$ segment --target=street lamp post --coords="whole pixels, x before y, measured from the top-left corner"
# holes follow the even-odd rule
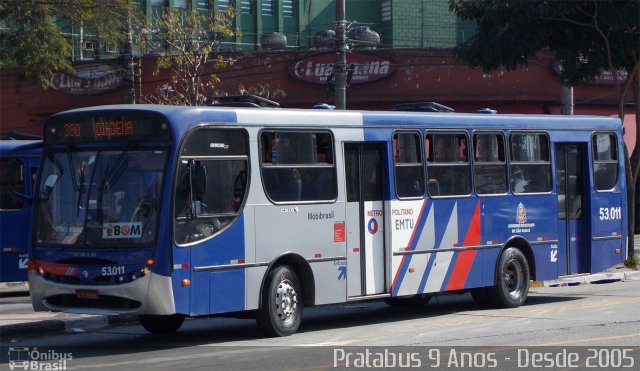
[[[336,5],[336,49],[337,58],[334,65],[335,85],[335,97],[336,109],[342,110],[346,110],[346,75],[345,71],[346,61],[346,52],[347,46],[346,42],[345,17],[345,0],[337,0]]]

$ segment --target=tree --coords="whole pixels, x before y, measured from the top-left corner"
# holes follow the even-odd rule
[[[223,11],[211,10],[207,12],[191,9],[166,8],[140,18],[136,27],[137,41],[143,52],[158,55],[154,75],[165,69],[170,71],[170,80],[155,92],[142,98],[150,103],[188,105],[202,105],[210,102],[216,85],[220,81],[218,76],[210,71],[233,64],[234,60],[216,52],[222,41],[239,35],[239,31],[234,28],[232,23],[235,16],[234,9],[230,7]]]
[[[640,167],[640,2],[636,0],[609,1],[605,0],[547,1],[490,0],[449,0],[450,9],[461,18],[476,21],[478,25],[477,33],[454,50],[455,56],[471,67],[480,67],[487,72],[501,68],[511,70],[528,65],[528,61],[544,51],[552,53],[562,66],[561,76],[563,83],[570,86],[595,79],[604,71],[610,71],[618,98],[618,111],[620,119],[624,120],[625,104],[632,89],[636,118],[636,145],[630,159],[627,155],[627,176],[629,235],[628,253],[631,258],[634,254],[633,240],[634,228],[635,187]]]
[[[113,0],[109,1],[93,0],[0,0],[0,68],[19,67],[22,75],[43,88],[49,87],[51,78],[56,71],[72,72],[71,54],[72,50],[69,40],[62,34],[58,24],[63,24],[81,26],[97,36],[101,43],[111,46],[116,45],[123,40],[127,12],[131,7],[131,0]]]

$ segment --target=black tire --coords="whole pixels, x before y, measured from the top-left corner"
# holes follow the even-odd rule
[[[185,318],[183,315],[175,314],[173,315],[140,315],[138,318],[141,325],[149,332],[155,334],[169,334],[177,332],[183,323]]]
[[[487,288],[487,293],[493,305],[500,308],[513,308],[521,306],[526,300],[528,293],[530,282],[530,270],[526,259],[522,252],[517,248],[509,247],[502,253],[497,267],[496,284],[494,287]]]
[[[482,287],[480,288],[475,288],[470,290],[472,298],[479,307],[484,308],[489,308],[493,306],[492,300],[488,292],[486,287]]]
[[[405,297],[394,297],[385,299],[385,303],[391,306],[406,307],[421,307],[426,306],[431,299],[432,295],[426,294],[417,295]]]
[[[268,275],[262,295],[261,306],[256,315],[256,320],[259,327],[269,336],[287,336],[296,332],[301,323],[304,304],[303,301],[303,294],[300,283],[297,276],[291,267],[284,265],[273,269]]]

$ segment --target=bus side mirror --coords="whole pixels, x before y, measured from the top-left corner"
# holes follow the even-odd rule
[[[43,200],[47,200],[49,198],[52,191],[59,179],[59,175],[51,173],[47,177],[44,183],[42,191],[42,198]]]

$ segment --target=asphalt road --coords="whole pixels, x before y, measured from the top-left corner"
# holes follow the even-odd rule
[[[498,358],[497,369],[512,369],[533,365],[514,357],[543,349],[551,349],[552,355],[559,355],[554,364],[543,364],[557,369],[567,365],[557,364],[558,360],[571,358],[565,353],[575,351],[583,362],[592,353],[602,365],[631,365],[636,369],[640,361],[640,280],[552,288],[533,288],[526,304],[521,308],[484,310],[477,307],[468,294],[442,296],[420,309],[390,307],[381,302],[374,302],[320,307],[306,310],[302,326],[297,334],[283,338],[264,338],[252,320],[213,318],[187,320],[178,334],[167,336],[149,335],[138,325],[113,327],[93,332],[74,329],[71,333],[18,339],[3,343],[0,352],[1,367],[6,367],[9,355],[15,359],[18,349],[54,358],[67,354],[72,357],[63,364],[67,370],[102,369],[126,370],[131,369],[210,369],[303,370],[332,369],[336,366],[354,368],[354,360],[373,361],[376,356],[392,357],[398,368],[400,357],[407,362],[420,361],[422,366],[435,365],[429,357],[441,352],[442,362],[438,366],[451,366],[451,351],[472,353],[473,368],[478,369],[493,365],[491,353]],[[6,300],[21,301],[15,297],[2,299],[3,308]],[[366,352],[372,353],[366,360]]]

